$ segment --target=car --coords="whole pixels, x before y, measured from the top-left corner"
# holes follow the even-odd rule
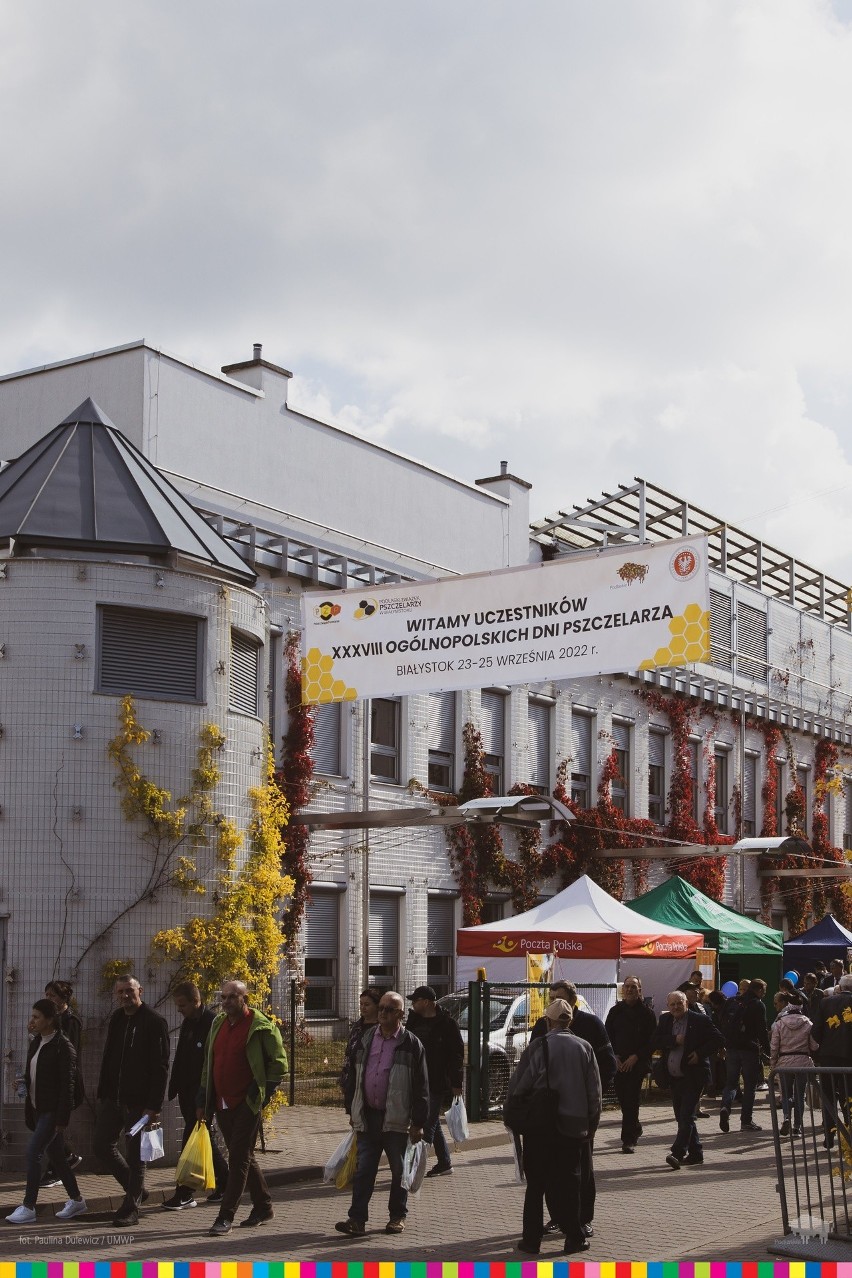
[[[488,1097],[490,1106],[501,1106],[507,1095],[509,1080],[523,1049],[529,1041],[530,1030],[529,997],[526,991],[519,993],[492,991],[490,995]],[[470,1002],[469,992],[465,990],[444,996],[438,1002],[442,1009],[457,1021],[467,1050],[469,1006]]]

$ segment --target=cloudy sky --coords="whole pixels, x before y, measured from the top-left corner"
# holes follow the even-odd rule
[[[295,373],[291,403],[468,479],[495,473],[500,458],[534,484],[532,511],[541,516],[642,476],[852,582],[852,0],[463,0],[261,0],[243,5],[207,0],[122,5],[88,0],[83,5],[5,5],[0,15],[5,197],[0,208],[4,257],[0,371],[10,371],[143,337],[209,368],[249,357],[252,341]]]

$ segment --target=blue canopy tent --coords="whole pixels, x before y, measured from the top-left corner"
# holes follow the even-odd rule
[[[852,948],[852,933],[839,923],[833,915],[829,914],[801,935],[791,938],[784,943],[784,971],[794,969],[802,975],[813,969],[814,963],[821,960],[827,966],[832,958],[841,958],[846,964],[846,955],[847,947]]]

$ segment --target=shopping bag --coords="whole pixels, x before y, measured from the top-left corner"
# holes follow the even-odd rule
[[[456,1096],[445,1115],[447,1128],[456,1146],[461,1144],[470,1137],[465,1104],[462,1096]]]
[[[345,1163],[351,1151],[356,1150],[356,1140],[354,1131],[350,1130],[341,1141],[325,1165],[323,1183],[336,1183],[336,1177]]]
[[[194,1127],[180,1156],[176,1170],[176,1184],[196,1190],[213,1190],[216,1184],[213,1164],[212,1145],[210,1133],[205,1123],[199,1120]]]
[[[342,1190],[347,1189],[353,1182],[355,1175],[357,1163],[357,1142],[353,1132],[346,1157],[340,1165],[334,1179],[335,1187]]]
[[[402,1183],[402,1188],[408,1191],[409,1195],[416,1196],[419,1191],[426,1172],[427,1158],[427,1146],[425,1141],[421,1140],[413,1143],[409,1140],[404,1157]]]
[[[518,1183],[524,1184],[526,1180],[523,1168],[523,1158],[521,1136],[507,1129],[510,1140],[514,1166],[514,1180]]]
[[[150,1130],[142,1130],[140,1145],[140,1158],[143,1163],[149,1163],[164,1157],[163,1135],[162,1128],[158,1127]]]

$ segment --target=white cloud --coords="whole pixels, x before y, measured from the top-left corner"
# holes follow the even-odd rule
[[[647,0],[612,8],[579,0],[542,0],[532,7],[496,0],[400,6],[395,0],[303,6],[284,0],[237,9],[220,1],[147,4],[141,12],[96,0],[79,10],[8,7],[0,19],[0,108],[21,127],[6,140],[0,232],[7,246],[2,336],[6,371],[143,336],[213,367],[245,356],[253,340],[294,372],[293,403],[468,478],[493,473],[501,457],[532,482],[535,514],[571,505],[640,474],[824,568],[852,580],[849,525],[852,292],[852,171],[848,123],[852,109],[852,32],[846,0]]]

